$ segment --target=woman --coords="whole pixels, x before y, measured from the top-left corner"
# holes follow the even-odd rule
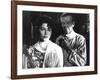
[[[32,46],[29,47],[28,52],[29,56],[28,59],[28,63],[27,67],[30,68],[41,68],[56,67],[62,67],[63,65],[63,56],[62,49],[60,48],[61,47],[51,41],[50,38],[52,33],[52,29],[53,25],[52,24],[54,23],[52,23],[50,18],[48,17],[40,17],[38,25],[39,27],[38,26],[39,34],[40,34],[38,42]]]

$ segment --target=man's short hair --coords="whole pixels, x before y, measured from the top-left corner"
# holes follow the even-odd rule
[[[72,22],[74,22],[74,18],[73,13],[62,13],[60,17],[60,19],[64,17],[70,16],[72,20]]]

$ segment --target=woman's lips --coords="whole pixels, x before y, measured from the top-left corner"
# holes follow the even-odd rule
[[[44,38],[48,38],[48,36],[44,36]]]

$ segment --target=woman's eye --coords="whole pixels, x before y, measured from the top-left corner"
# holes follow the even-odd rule
[[[49,31],[51,31],[50,27],[48,30]]]

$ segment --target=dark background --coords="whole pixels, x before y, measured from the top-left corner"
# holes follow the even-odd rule
[[[61,26],[60,19],[59,19],[61,14],[63,13],[53,12],[44,12],[28,11],[23,11],[23,19],[22,17],[23,21],[23,26],[22,24],[23,28],[22,30],[23,34],[23,40],[22,38],[23,42],[22,40],[23,44],[23,48],[27,48],[31,45],[32,45],[37,42],[39,34],[38,35],[37,28],[37,24],[40,22],[37,22],[37,20],[40,16],[45,15],[50,16],[53,20],[54,24],[53,29],[53,35],[52,33],[51,39],[54,43],[56,39],[60,34],[64,33],[63,32]],[[90,61],[89,60],[90,56],[88,55],[90,55],[89,48],[89,14],[84,14],[76,13],[72,13],[70,14],[74,14],[73,15],[75,22],[75,26],[74,28],[75,32],[76,32],[82,35],[86,38],[87,54],[87,64],[88,66]]]

